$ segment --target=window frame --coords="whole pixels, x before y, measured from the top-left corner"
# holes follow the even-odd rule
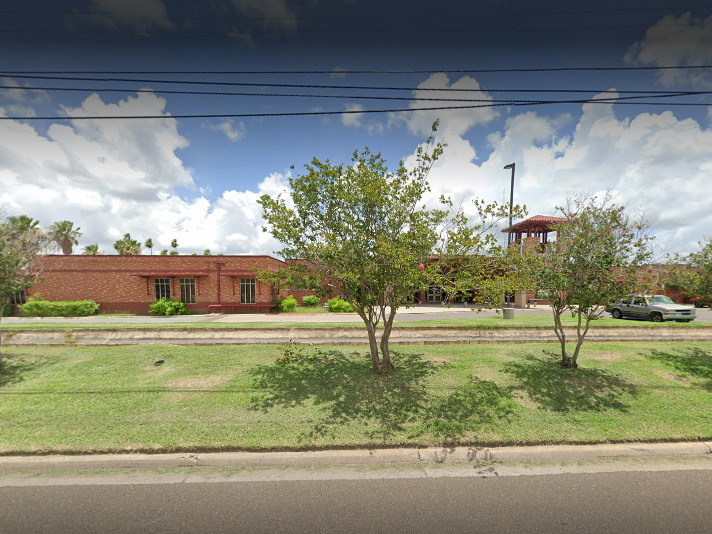
[[[179,278],[180,297],[181,301],[185,304],[197,304],[197,293],[196,289],[197,285],[196,278]]]
[[[154,277],[154,295],[156,302],[162,298],[172,299],[172,289],[171,278],[161,277]],[[167,295],[164,293],[167,287]]]
[[[244,278],[240,277],[240,304],[256,304],[256,280],[254,277],[250,278]]]

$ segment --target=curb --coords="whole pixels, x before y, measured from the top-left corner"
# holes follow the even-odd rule
[[[445,448],[425,448],[336,450],[301,452],[281,452],[259,453],[241,452],[209,453],[129,454],[69,455],[53,456],[12,456],[0,457],[0,472],[46,470],[152,469],[184,467],[288,467],[407,464],[479,463],[590,460],[606,458],[623,458],[675,456],[704,456],[712,454],[712,442],[682,442],[678,443],[645,443],[582,445],[546,445],[522,447],[469,448],[465,447]]]

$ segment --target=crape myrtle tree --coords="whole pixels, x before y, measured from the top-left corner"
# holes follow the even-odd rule
[[[475,211],[474,217],[469,217],[461,207],[456,210],[448,199],[442,198],[441,202],[451,211],[440,234],[441,238],[435,248],[433,257],[425,269],[428,283],[443,290],[447,306],[459,298],[466,302],[471,296],[478,308],[500,308],[503,303],[503,297],[506,292],[513,292],[531,287],[530,277],[518,249],[501,247],[494,232],[502,221],[509,217],[509,205],[475,199],[471,202]],[[526,206],[514,205],[512,209],[513,220],[526,217]]]
[[[305,166],[306,173],[289,179],[291,193],[288,199],[263,195],[259,200],[268,231],[283,245],[280,255],[287,260],[288,268],[275,274],[263,271],[257,274],[264,281],[294,285],[313,290],[322,296],[337,291],[360,316],[367,328],[372,364],[375,371],[386,371],[393,368],[389,350],[389,339],[395,315],[402,302],[415,290],[424,286],[426,274],[418,268],[420,264],[427,264],[439,237],[439,228],[446,222],[447,210],[426,208],[421,201],[428,189],[427,174],[444,149],[441,143],[433,144],[433,134],[416,150],[416,165],[410,170],[401,162],[395,172],[390,172],[381,154],[374,154],[367,148],[353,153],[351,165],[322,162],[315,158]],[[383,329],[379,344],[376,335],[376,328],[383,320]]]
[[[684,255],[676,255],[668,259],[668,275],[666,281],[667,285],[678,288],[681,292],[695,300],[696,305],[701,305],[712,298],[712,237],[705,243],[700,241],[700,251]]]
[[[566,206],[556,208],[566,220],[553,226],[557,239],[548,242],[543,252],[529,251],[528,260],[538,288],[549,293],[554,322],[554,329],[560,343],[562,357],[560,365],[576,369],[579,354],[592,321],[600,318],[608,304],[623,298],[640,287],[641,281],[638,275],[641,266],[648,262],[651,257],[647,225],[642,216],[630,214],[624,206],[615,204],[610,192],[599,196],[583,195],[568,195]],[[568,311],[576,320],[576,343],[573,354],[568,354],[566,334],[562,322],[562,316]]]
[[[49,241],[38,225],[19,225],[7,218],[1,217],[0,222],[0,321],[4,314],[6,307],[11,305],[13,297],[36,284],[39,280],[42,269],[41,259],[40,255],[44,252]],[[0,367],[2,364],[2,354],[0,346]]]

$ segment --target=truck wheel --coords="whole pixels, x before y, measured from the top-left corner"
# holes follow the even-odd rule
[[[662,322],[663,320],[662,314],[661,314],[657,312],[652,312],[649,317],[650,321],[655,322]]]
[[[622,312],[618,309],[613,309],[611,313],[613,318],[616,319],[622,319]]]

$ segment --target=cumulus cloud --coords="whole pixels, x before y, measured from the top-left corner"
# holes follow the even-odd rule
[[[139,34],[147,35],[152,31],[159,29],[170,29],[175,26],[167,17],[166,5],[160,0],[91,0],[92,9],[102,13],[90,17],[94,22],[102,25],[111,30],[120,30],[128,28]]]
[[[689,12],[677,17],[670,15],[663,18],[647,30],[645,37],[640,41],[635,42],[629,49],[624,58],[627,63],[650,64],[662,67],[695,66],[712,64],[712,15],[703,20],[692,18]],[[712,88],[712,78],[706,69],[667,69],[659,72],[659,80],[667,86],[689,83],[699,87]]]
[[[239,13],[247,17],[253,18],[257,20],[257,24],[263,29],[281,32],[290,33],[296,31],[299,23],[299,14],[296,8],[291,5],[287,0],[231,0],[232,4]]]
[[[610,190],[617,194],[617,200],[645,213],[653,224],[658,249],[672,252],[692,250],[712,225],[712,217],[706,192],[712,179],[712,130],[691,119],[679,119],[670,111],[618,118],[613,103],[590,103],[583,105],[572,134],[561,133],[571,116],[547,117],[530,111],[507,118],[502,132],[492,132],[488,139],[490,153],[484,161],[477,163],[473,149],[463,137],[450,135],[444,155],[431,172],[429,179],[435,197],[441,193],[448,194],[457,200],[474,196],[488,200],[509,200],[510,171],[503,169],[504,165],[516,162],[514,202],[528,205],[530,215],[552,214],[556,204],[562,204],[568,191],[593,192]],[[405,163],[414,165],[414,156],[410,156]]]
[[[104,102],[96,95],[89,96],[77,108],[63,107],[63,112],[70,116],[105,115],[165,115],[166,119],[146,121],[134,120],[72,120],[67,123],[51,124],[44,134],[24,122],[13,120],[0,121],[0,205],[6,206],[9,214],[28,214],[46,226],[57,220],[71,220],[84,231],[80,244],[98,243],[104,251],[111,254],[113,242],[127,232],[137,239],[152,238],[156,248],[167,248],[174,237],[179,241],[181,252],[201,252],[208,247],[213,253],[242,254],[269,253],[279,249],[278,244],[261,231],[262,223],[256,200],[263,193],[277,194],[286,187],[285,175],[274,174],[264,179],[256,192],[227,191],[213,203],[199,190],[192,199],[179,196],[178,190],[196,191],[192,171],[184,165],[178,154],[189,143],[179,132],[176,120],[165,113],[166,101],[148,92],[113,103]]]
[[[244,123],[240,121],[236,126],[233,119],[229,118],[217,124],[208,126],[211,130],[220,131],[232,142],[236,142],[242,139],[246,133],[246,129]]]
[[[345,106],[350,113],[345,113],[341,115],[341,121],[344,126],[358,128],[364,128],[370,134],[379,134],[384,132],[384,125],[379,121],[372,121],[365,124],[362,120],[365,114],[357,112],[365,110],[363,105],[351,103],[347,103]]]

